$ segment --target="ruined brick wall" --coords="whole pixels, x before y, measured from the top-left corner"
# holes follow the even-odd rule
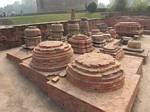
[[[116,23],[121,22],[139,22],[142,26],[144,29],[145,30],[150,30],[150,17],[144,16],[116,16],[114,17],[110,17],[112,18],[105,19],[105,21],[108,25],[109,26],[114,26]]]
[[[3,50],[13,48],[18,46],[22,46],[20,45],[24,44],[24,29],[28,27],[28,26],[32,26],[31,25],[30,23],[29,25],[22,25],[14,26],[6,28],[1,28],[0,31],[0,50]],[[46,40],[49,36],[49,33],[51,25],[52,24],[56,22],[50,22],[48,23],[43,23],[35,24],[31,24],[33,25],[37,26],[39,29],[40,27],[40,29],[42,33],[42,40]],[[104,21],[100,19],[91,19],[93,20],[89,20],[90,28],[91,29],[96,28],[96,24],[100,24],[99,23]],[[62,23],[64,27],[64,35],[68,34],[67,33],[67,21],[60,21],[60,23]]]

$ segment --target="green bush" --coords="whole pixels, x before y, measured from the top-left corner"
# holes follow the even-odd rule
[[[91,13],[96,12],[97,6],[98,5],[94,2],[93,2],[89,3],[89,4],[85,6],[86,10]]]

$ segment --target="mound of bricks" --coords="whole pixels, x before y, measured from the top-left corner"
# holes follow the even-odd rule
[[[142,35],[143,31],[142,26],[137,22],[120,22],[116,24],[115,27],[117,34],[122,35],[132,35],[130,36],[138,35]]]
[[[107,92],[116,90],[122,88],[124,84],[124,78],[125,80],[124,72],[121,68],[121,67],[120,63],[111,56],[106,54],[100,53],[96,53],[92,52],[94,53],[87,53],[76,58],[72,63],[68,64],[67,71],[66,69],[67,75],[67,79],[74,85],[82,89],[87,90],[94,90],[100,92]]]
[[[57,41],[63,41],[64,40],[64,36],[63,35],[64,29],[62,24],[52,24],[51,27],[51,34],[52,40]]]
[[[41,30],[35,26],[30,26],[24,30],[24,35],[25,45],[22,47],[29,49],[34,49],[34,47],[36,47],[41,41]]]
[[[104,46],[102,50],[101,48],[101,52],[106,53],[104,54],[108,54],[112,56],[116,59],[118,60],[123,58],[124,57],[124,53],[123,49],[119,46],[111,44],[107,44],[109,45]]]
[[[81,18],[80,25],[80,30],[81,34],[84,34],[89,36],[90,35],[90,31],[88,19],[86,18]]]
[[[94,50],[92,42],[92,39],[89,37],[85,35],[81,34],[77,35],[75,35],[68,40],[68,41],[71,45],[74,51],[74,53],[81,54],[91,52]]]
[[[67,64],[71,62],[73,54],[73,51],[70,44],[64,43],[60,41],[44,41],[46,42],[41,42],[38,46],[34,48],[33,53],[32,60],[30,64],[31,67],[40,71],[47,72],[53,72],[58,71],[64,69],[67,65]]]

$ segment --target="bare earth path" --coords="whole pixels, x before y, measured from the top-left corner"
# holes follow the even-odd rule
[[[61,110],[48,100],[47,95],[42,92],[33,84],[25,78],[22,76],[20,74],[17,70],[13,63],[6,59],[6,52],[9,52],[7,51],[3,51],[5,52],[0,52],[0,112],[62,112],[62,110]],[[150,63],[147,64],[147,65],[143,67],[144,69],[144,75],[140,85],[140,91],[137,98],[132,112],[150,112],[150,67]],[[144,49],[145,48],[150,49],[150,36],[146,36],[144,37],[146,38],[142,39]]]

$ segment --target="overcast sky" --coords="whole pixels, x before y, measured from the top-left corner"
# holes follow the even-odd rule
[[[9,4],[12,4],[16,1],[22,1],[20,0],[0,0],[0,7],[3,7]],[[104,2],[102,3],[108,4],[109,2],[109,0],[99,0],[99,2]]]

